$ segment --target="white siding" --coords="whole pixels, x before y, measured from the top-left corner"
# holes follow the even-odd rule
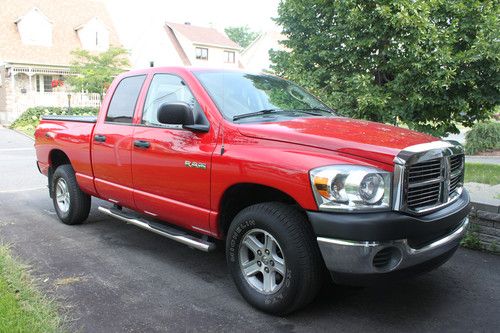
[[[237,50],[209,45],[195,44],[180,33],[176,33],[176,36],[184,51],[191,62],[192,66],[203,67],[220,67],[237,68],[239,59],[239,51]],[[196,47],[204,48],[208,49],[208,60],[196,59]],[[235,63],[226,63],[225,58],[224,51],[235,51]]]
[[[241,61],[245,69],[258,72],[261,71],[270,71],[271,61],[269,55],[269,51],[272,49],[276,51],[280,50],[281,51],[286,50],[284,46],[278,43],[286,38],[277,31],[272,31],[261,34],[247,49],[245,49],[241,56]]]
[[[49,47],[52,46],[52,24],[48,20],[46,16],[37,8],[34,8],[18,20],[17,26],[21,39],[24,44],[31,45],[45,46]]]
[[[77,30],[78,35],[83,49],[93,51],[103,52],[109,49],[109,31],[105,25],[97,18],[93,18],[88,22]]]

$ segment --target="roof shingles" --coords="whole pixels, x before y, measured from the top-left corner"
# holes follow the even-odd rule
[[[71,51],[82,47],[75,28],[86,23],[93,17],[98,17],[110,31],[110,45],[120,45],[118,36],[104,3],[93,0],[66,0],[62,1],[46,0],[26,0],[20,1],[0,0],[0,61],[7,62],[62,66],[70,65],[72,59]],[[52,47],[29,45],[23,44],[15,23],[16,20],[35,7],[38,8],[53,24]]]
[[[217,46],[225,48],[236,49],[241,49],[241,47],[224,34],[220,32],[213,28],[208,27],[204,27],[194,26],[190,24],[183,24],[167,22],[166,21],[166,25],[176,32],[181,34],[195,44]]]

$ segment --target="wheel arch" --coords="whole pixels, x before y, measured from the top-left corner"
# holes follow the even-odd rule
[[[49,154],[49,159],[48,159],[50,167],[54,170],[61,165],[68,164],[72,165],[68,156],[65,152],[61,150],[56,148],[57,149],[52,149]]]
[[[254,183],[237,183],[227,188],[221,197],[219,204],[219,215],[217,221],[218,233],[224,238],[234,217],[243,209],[254,204],[265,202],[282,202],[296,207],[303,212],[304,210],[296,200],[290,195],[276,188],[270,186]]]
[[[55,171],[59,166],[68,164],[71,165],[71,162],[68,156],[65,152],[61,150],[56,148],[51,150],[48,157],[49,167],[47,177],[48,175],[48,178],[49,194],[51,198],[53,197],[52,178]]]

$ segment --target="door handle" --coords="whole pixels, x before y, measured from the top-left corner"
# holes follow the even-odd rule
[[[94,136],[94,141],[100,142],[104,142],[106,141],[106,137],[105,135],[101,135],[97,134],[95,135]]]
[[[149,148],[150,146],[150,142],[142,140],[135,140],[134,142],[134,146],[140,148]]]

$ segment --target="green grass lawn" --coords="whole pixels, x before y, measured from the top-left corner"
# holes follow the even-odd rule
[[[9,249],[5,246],[0,245],[0,332],[28,332],[32,333],[39,332],[61,332],[61,320],[57,312],[55,305],[45,298],[35,287],[25,267],[12,258]]]
[[[500,184],[500,165],[471,163],[466,163],[465,170],[465,182],[474,182],[492,185]]]

